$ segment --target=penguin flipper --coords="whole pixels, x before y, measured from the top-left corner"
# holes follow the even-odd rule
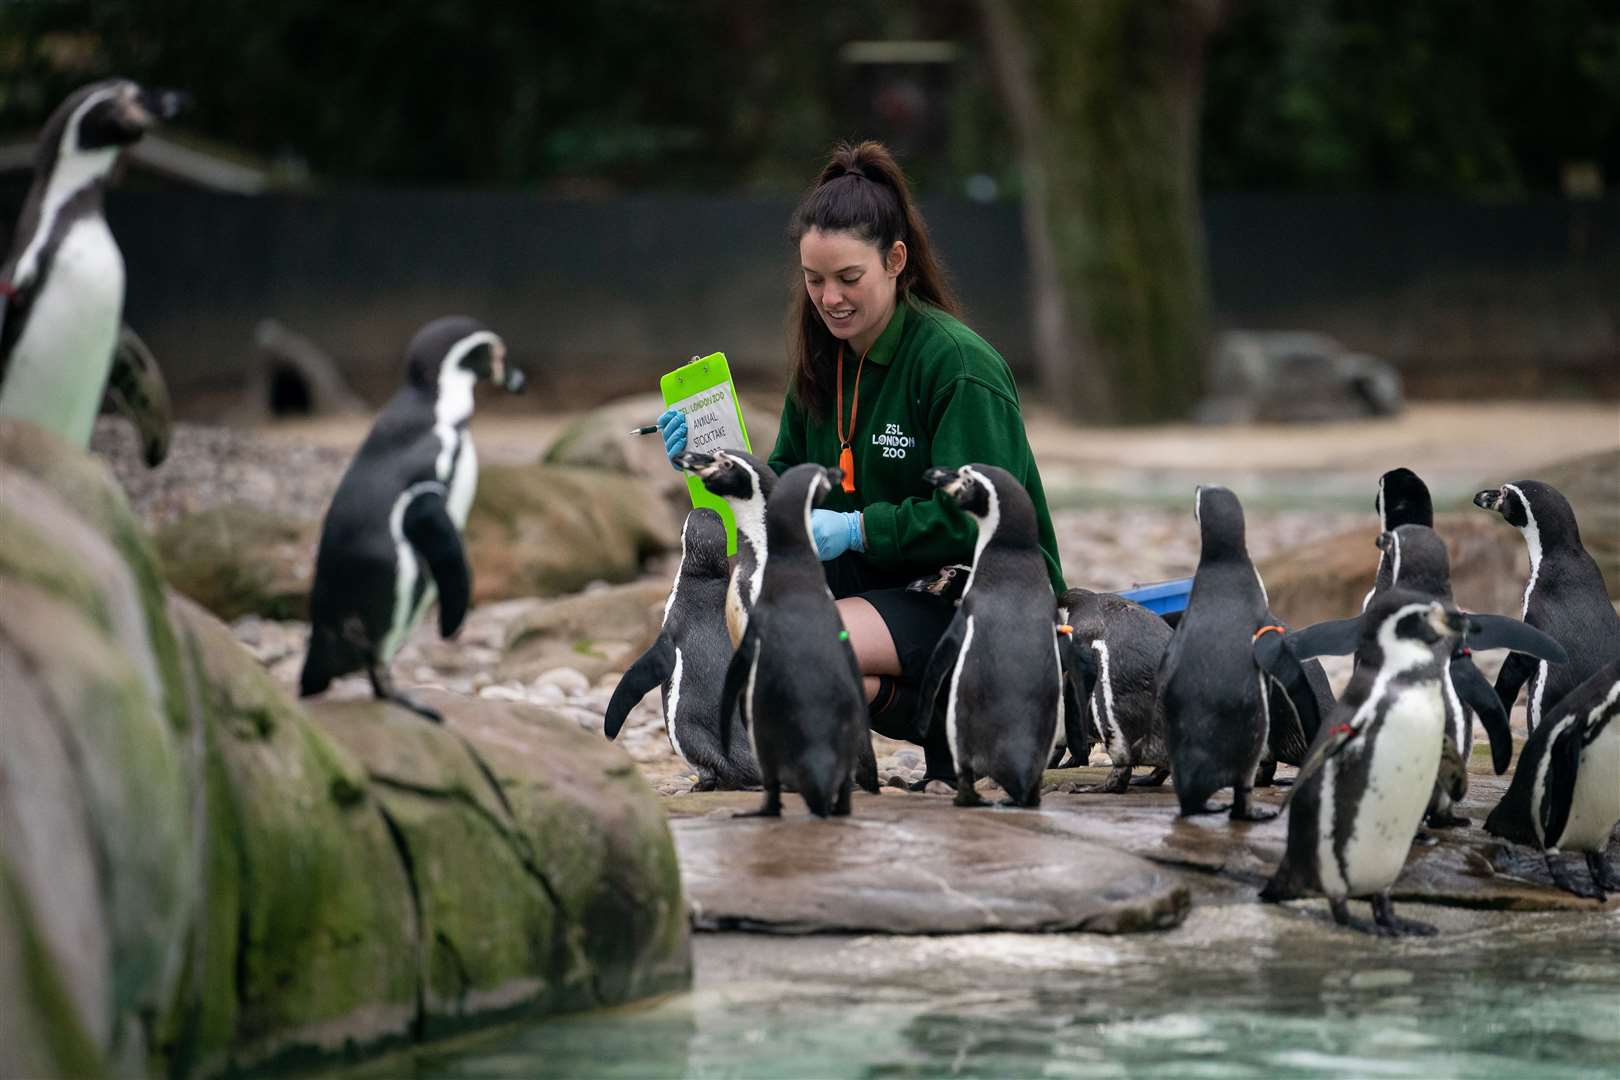
[[[674,662],[674,647],[668,636],[661,633],[655,641],[623,674],[610,699],[604,718],[604,734],[610,740],[615,740],[628,714],[650,690],[663,684],[672,674]]]
[[[1453,657],[1450,663],[1450,674],[1453,688],[1464,705],[1473,710],[1485,728],[1491,747],[1494,773],[1501,776],[1511,763],[1513,748],[1508,715],[1501,701],[1470,658],[1463,655]]]
[[[1273,684],[1283,691],[1284,698],[1294,715],[1307,746],[1314,742],[1321,723],[1315,689],[1310,683],[1304,666],[1288,638],[1276,633],[1263,633],[1254,641],[1252,653],[1257,664],[1266,674]],[[1360,620],[1345,620],[1353,623]]]
[[[140,434],[145,462],[148,468],[155,468],[164,461],[168,453],[172,434],[172,408],[167,387],[153,354],[132,329],[125,325],[121,329],[107,383],[107,397],[117,412],[126,417]]]
[[[965,618],[960,609],[934,648],[920,684],[921,688],[914,725],[919,738],[925,738],[931,726],[937,698],[956,662],[964,637]]]
[[[1292,787],[1284,798],[1281,809],[1286,809],[1294,796],[1303,789],[1308,779],[1318,771],[1352,739],[1359,734],[1359,729],[1348,723],[1324,725],[1299,768]]]
[[[1486,651],[1494,649],[1507,649],[1555,663],[1565,663],[1568,659],[1567,652],[1558,642],[1540,630],[1517,619],[1498,615],[1469,613],[1469,629],[1464,643],[1475,651]]]
[[[433,484],[413,497],[407,505],[403,518],[403,534],[430,570],[438,592],[440,609],[439,617],[441,638],[451,638],[459,630],[470,603],[471,578],[461,537],[449,515],[443,485]]]
[[[1095,652],[1089,648],[1076,649],[1071,635],[1061,635],[1059,652],[1062,671],[1062,690],[1064,702],[1063,719],[1065,745],[1071,758],[1078,764],[1084,764],[1089,757],[1089,704],[1097,676]]]
[[[1544,847],[1556,847],[1569,820],[1579,765],[1584,725],[1578,717],[1560,731],[1547,749],[1548,769],[1545,791],[1539,810],[1542,819]]]
[[[1511,711],[1524,684],[1535,672],[1539,665],[1535,659],[1523,653],[1515,652],[1509,655],[1499,671],[1494,687],[1495,692],[1505,711]]]
[[[757,609],[750,614],[747,625],[727,668],[719,702],[719,743],[722,748],[730,746],[732,717],[745,686],[749,672],[757,655],[761,627],[765,619],[765,612]]]
[[[1361,619],[1356,617],[1318,623],[1303,629],[1287,633],[1284,638],[1297,659],[1301,660],[1324,655],[1349,655],[1355,653],[1360,633]]]

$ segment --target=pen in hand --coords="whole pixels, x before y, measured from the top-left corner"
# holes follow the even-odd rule
[[[630,430],[629,435],[633,436],[646,435],[656,433],[660,430],[657,425],[653,424],[640,427]]]

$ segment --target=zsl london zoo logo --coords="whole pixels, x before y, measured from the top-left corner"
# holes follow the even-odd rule
[[[871,435],[872,444],[881,448],[883,458],[906,459],[909,448],[914,448],[917,444],[916,438],[903,433],[899,425],[895,423],[885,423],[885,433],[879,434],[875,432]]]

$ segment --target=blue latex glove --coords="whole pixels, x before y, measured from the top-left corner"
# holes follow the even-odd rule
[[[848,551],[863,552],[865,547],[861,524],[861,515],[858,511],[845,513],[822,509],[814,509],[811,514],[812,535],[819,558],[823,561],[834,559]]]
[[[672,467],[681,472],[681,466],[673,461],[674,457],[685,450],[687,442],[687,424],[684,413],[670,408],[659,416],[656,423],[665,445],[666,455],[671,461]]]

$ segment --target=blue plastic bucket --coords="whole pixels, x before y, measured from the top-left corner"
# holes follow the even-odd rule
[[[1128,590],[1121,591],[1118,595],[1138,603],[1155,613],[1163,615],[1179,612],[1185,609],[1192,587],[1193,579],[1189,577],[1144,585]]]

